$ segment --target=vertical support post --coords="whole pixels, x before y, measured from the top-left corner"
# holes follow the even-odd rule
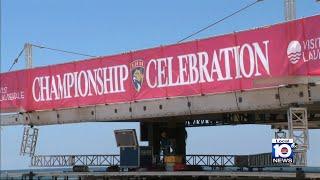
[[[160,163],[161,158],[160,157],[160,123],[150,123],[149,128],[150,129],[148,129],[150,133],[149,134],[149,146],[153,147],[152,148],[153,158],[153,164],[157,164]]]
[[[37,141],[38,133],[38,129],[36,128],[25,127],[24,129],[22,141],[20,151],[20,155],[27,155],[32,156],[34,155]]]
[[[287,115],[288,115],[288,124],[289,138],[292,138],[297,147],[294,150],[294,162],[293,166],[301,167],[306,166],[307,166],[307,150],[309,145],[308,132],[308,126],[307,109],[305,108],[289,108]]]
[[[176,126],[175,131],[176,131],[175,135],[176,145],[176,151],[177,155],[181,155],[183,158],[182,163],[187,163],[185,162],[186,150],[186,132],[185,123],[177,123]]]
[[[294,20],[296,17],[296,9],[295,0],[284,0],[284,11],[285,21],[287,21]]]
[[[26,69],[28,69],[32,68],[32,44],[27,43],[24,45],[25,55]]]

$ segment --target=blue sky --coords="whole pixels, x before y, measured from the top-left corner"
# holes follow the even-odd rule
[[[1,29],[1,72],[7,71],[15,58],[26,42],[67,50],[71,50],[93,55],[108,55],[174,43],[195,31],[250,3],[254,0],[234,0],[214,1],[210,0],[196,1],[171,1],[167,0],[157,1],[142,0],[138,1],[120,0],[115,1],[53,0],[44,1],[38,0],[19,1],[15,0],[2,0],[1,16],[2,20]],[[40,127],[37,149],[37,154],[105,154],[118,152],[113,135],[113,129],[132,128],[139,128],[138,123],[84,123],[78,124],[44,126]],[[197,128],[188,128],[187,153],[226,154],[245,154],[271,152],[271,139],[274,133],[269,126],[256,125],[242,125],[238,126],[232,126]],[[265,0],[243,12],[200,34],[190,39],[196,39],[219,35],[276,23],[283,21],[283,0]],[[30,158],[19,156],[19,151],[23,129],[22,125],[15,127],[3,127],[1,131],[1,169],[11,169],[28,168]],[[83,59],[83,57],[56,53],[44,50],[34,49],[33,66],[40,66],[48,65]],[[310,166],[320,166],[320,130],[310,130],[310,147],[308,157]],[[313,0],[297,0],[297,18],[313,15],[319,13],[320,5]],[[23,58],[15,65],[14,69],[20,69],[24,67],[24,60]]]

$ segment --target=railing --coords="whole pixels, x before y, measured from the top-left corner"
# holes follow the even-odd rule
[[[31,158],[31,166],[36,167],[56,167],[77,166],[111,166],[120,165],[120,155],[36,155]],[[186,164],[189,165],[212,166],[221,167],[230,166],[234,166],[234,155],[186,155]]]
[[[189,165],[194,165],[207,166],[218,167],[235,166],[235,160],[234,162],[235,156],[233,155],[186,155],[186,164]]]
[[[56,167],[75,166],[110,166],[119,165],[120,163],[120,156],[118,155],[36,155],[31,158],[31,166],[36,167]]]

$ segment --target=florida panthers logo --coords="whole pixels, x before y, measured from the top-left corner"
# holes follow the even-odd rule
[[[130,63],[131,75],[132,80],[134,88],[138,93],[141,90],[143,82],[144,76],[144,69],[145,71],[144,65],[144,61],[142,60],[136,60]]]

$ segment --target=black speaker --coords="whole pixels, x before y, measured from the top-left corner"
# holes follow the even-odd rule
[[[140,123],[140,140],[143,141],[148,141],[148,128],[150,124],[151,123],[141,122]]]

